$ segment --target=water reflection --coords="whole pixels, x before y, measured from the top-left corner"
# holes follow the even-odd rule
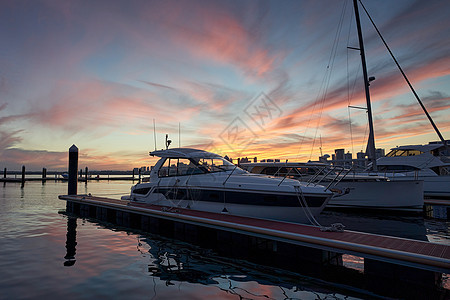
[[[186,293],[186,297],[202,298],[206,297],[226,299],[237,299],[290,299],[360,299],[364,292],[342,287],[338,288],[332,284],[314,279],[297,273],[255,264],[242,260],[221,257],[212,250],[157,235],[135,231],[103,222],[92,222],[92,226],[84,226],[78,227],[78,232],[94,227],[100,229],[108,229],[116,232],[120,231],[136,237],[136,251],[138,251],[139,263],[134,262],[136,252],[129,250],[127,255],[131,258],[133,266],[146,266],[145,270],[138,267],[133,276],[136,280],[140,280],[139,272],[143,275],[148,274],[150,287],[148,297],[157,299],[161,298],[180,297],[180,293]],[[67,225],[65,266],[75,265],[76,247],[83,249],[84,245],[76,243],[77,227],[77,218],[68,216]],[[79,255],[78,262],[79,266],[85,265],[87,261],[82,261],[83,255]],[[129,266],[123,266],[124,273],[129,272]],[[112,241],[110,247],[111,249],[119,246]],[[109,256],[109,253],[102,252],[101,256]],[[88,281],[92,283],[97,278],[93,277]],[[125,262],[123,255],[119,261]],[[120,251],[120,256],[127,252]]]
[[[69,216],[67,222],[66,246],[66,254],[63,258],[67,260],[64,262],[64,266],[72,266],[74,265],[76,261],[75,257],[76,253],[76,247],[77,243],[76,241],[76,237],[77,231],[76,233],[77,223],[77,219],[78,218]]]
[[[148,271],[153,278],[157,278],[164,282],[165,286],[171,286],[184,282],[215,287],[229,295],[237,296],[241,299],[289,299],[293,298],[306,299],[326,299],[331,298],[335,299],[348,298],[348,293],[357,294],[351,291],[347,291],[347,296],[337,294],[326,287],[313,283],[314,279],[295,273],[250,263],[242,260],[220,257],[211,250],[180,242],[166,239],[160,236],[142,235],[138,237],[138,250],[144,255],[149,253]]]

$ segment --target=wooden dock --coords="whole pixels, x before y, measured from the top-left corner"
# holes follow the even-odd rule
[[[127,227],[137,228],[148,232],[167,235],[185,241],[207,247],[218,244],[223,253],[237,254],[239,258],[251,260],[258,257],[263,261],[275,266],[292,270],[312,270],[324,273],[329,272],[329,265],[342,265],[342,254],[349,254],[364,257],[364,274],[368,288],[378,292],[386,289],[386,295],[398,297],[397,291],[408,292],[413,291],[411,295],[435,293],[439,288],[442,273],[450,274],[450,246],[401,238],[350,231],[337,232],[321,231],[319,227],[300,224],[251,218],[218,213],[212,213],[183,208],[143,204],[130,204],[126,201],[85,195],[64,195],[59,198],[67,201],[67,211]],[[448,296],[450,291],[444,290]]]
[[[424,205],[431,205],[446,206],[450,206],[450,199],[424,199]]]

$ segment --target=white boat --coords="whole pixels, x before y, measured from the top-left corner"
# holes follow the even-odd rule
[[[327,164],[312,162],[305,163],[287,162],[259,162],[257,163],[247,163],[240,165],[245,169],[253,173],[270,175],[293,178],[311,185],[317,184],[317,183],[326,185],[334,194],[328,203],[327,208],[363,209],[368,210],[378,210],[394,212],[421,212],[423,209],[423,181],[410,179],[403,181],[392,181],[385,177],[376,174],[366,175],[359,174],[346,170],[336,168],[332,169]]]
[[[388,177],[394,181],[400,181],[418,179],[424,181],[424,197],[437,197],[450,199],[450,151],[441,143],[431,143],[427,145],[411,145],[395,147],[385,156],[377,159],[378,172],[375,174],[380,174]]]
[[[318,216],[325,207],[332,195],[330,191],[319,185],[315,186],[309,186],[296,180],[279,178],[269,176],[252,174],[236,166],[217,154],[201,150],[186,148],[153,151],[149,155],[161,157],[151,170],[149,181],[137,184],[132,187],[130,195],[121,198],[128,200],[130,204],[139,203],[153,204],[173,208],[179,207],[202,211],[220,213],[226,213],[234,215],[301,223],[308,223],[310,219]]]

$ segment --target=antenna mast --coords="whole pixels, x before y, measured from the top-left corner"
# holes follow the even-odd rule
[[[319,146],[320,152],[320,156],[322,157],[323,156],[322,149],[322,143],[321,134],[320,136],[320,148]]]
[[[154,143],[155,151],[157,150],[156,141],[156,132],[155,119],[153,119],[153,123],[154,135]]]

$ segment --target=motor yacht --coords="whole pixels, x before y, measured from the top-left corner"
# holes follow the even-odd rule
[[[377,159],[377,172],[370,172],[367,174],[378,174],[389,177],[393,181],[402,181],[415,179],[424,180],[424,197],[436,197],[450,199],[450,151],[441,143],[435,142],[424,145],[411,145],[395,147],[385,156]]]
[[[195,210],[277,220],[300,223],[309,223],[311,219],[317,217],[325,207],[332,195],[331,191],[320,185],[309,186],[296,180],[263,175],[252,174],[233,164],[219,155],[206,151],[188,148],[176,148],[150,152],[150,156],[161,157],[151,170],[148,182],[142,182],[132,186],[130,195],[121,198],[129,201],[129,206],[138,203],[154,204],[172,208],[182,207]]]
[[[256,163],[247,163],[241,164],[242,167],[252,173],[269,175],[292,178],[308,184],[309,186],[317,184],[326,185],[327,188],[334,192],[333,196],[327,204],[327,208],[359,209],[372,210],[379,210],[395,212],[421,212],[424,204],[423,195],[423,181],[411,179],[403,181],[392,181],[388,178],[377,174],[358,174],[350,170],[338,167],[332,167],[324,163],[312,162],[303,163],[297,162],[258,162]]]

